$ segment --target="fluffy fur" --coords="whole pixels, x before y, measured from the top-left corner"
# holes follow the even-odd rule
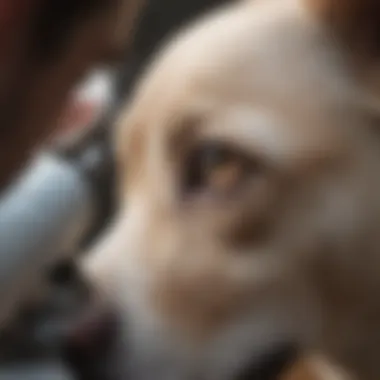
[[[86,271],[107,299],[111,301],[128,328],[128,354],[134,365],[129,370],[135,380],[159,379],[229,379],[240,369],[274,343],[290,340],[306,350],[321,352],[363,380],[378,380],[380,376],[379,355],[380,285],[379,266],[380,185],[379,112],[376,82],[378,16],[371,1],[347,0],[342,6],[332,0],[262,0],[238,3],[215,12],[180,33],[150,67],[120,121],[116,141],[119,163],[119,214],[112,228],[84,264]],[[253,165],[242,184],[240,174],[220,178],[211,170],[194,194],[182,182],[189,170],[187,156],[207,141],[217,143],[248,156]]]

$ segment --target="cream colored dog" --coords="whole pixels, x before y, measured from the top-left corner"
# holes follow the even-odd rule
[[[256,0],[235,4],[216,12],[183,31],[163,52],[148,71],[120,122],[116,140],[120,175],[120,212],[112,229],[85,263],[85,268],[106,298],[111,301],[128,330],[126,345],[133,380],[168,379],[232,379],[254,358],[259,358],[275,345],[291,341],[306,350],[322,352],[357,375],[360,380],[380,380],[380,158],[379,107],[376,91],[377,61],[380,57],[380,5],[374,0]]]

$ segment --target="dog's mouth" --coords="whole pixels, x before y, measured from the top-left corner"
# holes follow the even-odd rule
[[[106,312],[90,317],[86,320],[82,321],[69,337],[68,342],[64,349],[64,356],[66,361],[77,380],[129,380],[125,373],[121,374],[116,369],[121,367],[115,362],[118,355],[116,349],[118,336],[115,317]],[[280,376],[290,368],[297,356],[297,351],[294,345],[282,343],[274,345],[259,356],[252,360],[234,376],[229,380],[278,380]],[[201,378],[207,380],[207,378]]]

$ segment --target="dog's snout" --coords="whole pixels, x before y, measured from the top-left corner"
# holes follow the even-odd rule
[[[105,308],[98,308],[98,307],[87,311],[81,316],[75,322],[67,335],[66,343],[64,349],[64,355],[69,365],[76,374],[78,379],[83,380],[93,380],[109,378],[105,373],[109,371],[109,362],[112,356],[113,348],[117,335],[118,327],[118,321],[115,313]]]

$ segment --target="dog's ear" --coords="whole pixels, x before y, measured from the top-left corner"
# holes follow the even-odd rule
[[[378,58],[380,62],[380,0],[304,0],[311,11],[330,29],[334,36],[343,42],[351,51],[365,59],[371,58],[371,59]]]

